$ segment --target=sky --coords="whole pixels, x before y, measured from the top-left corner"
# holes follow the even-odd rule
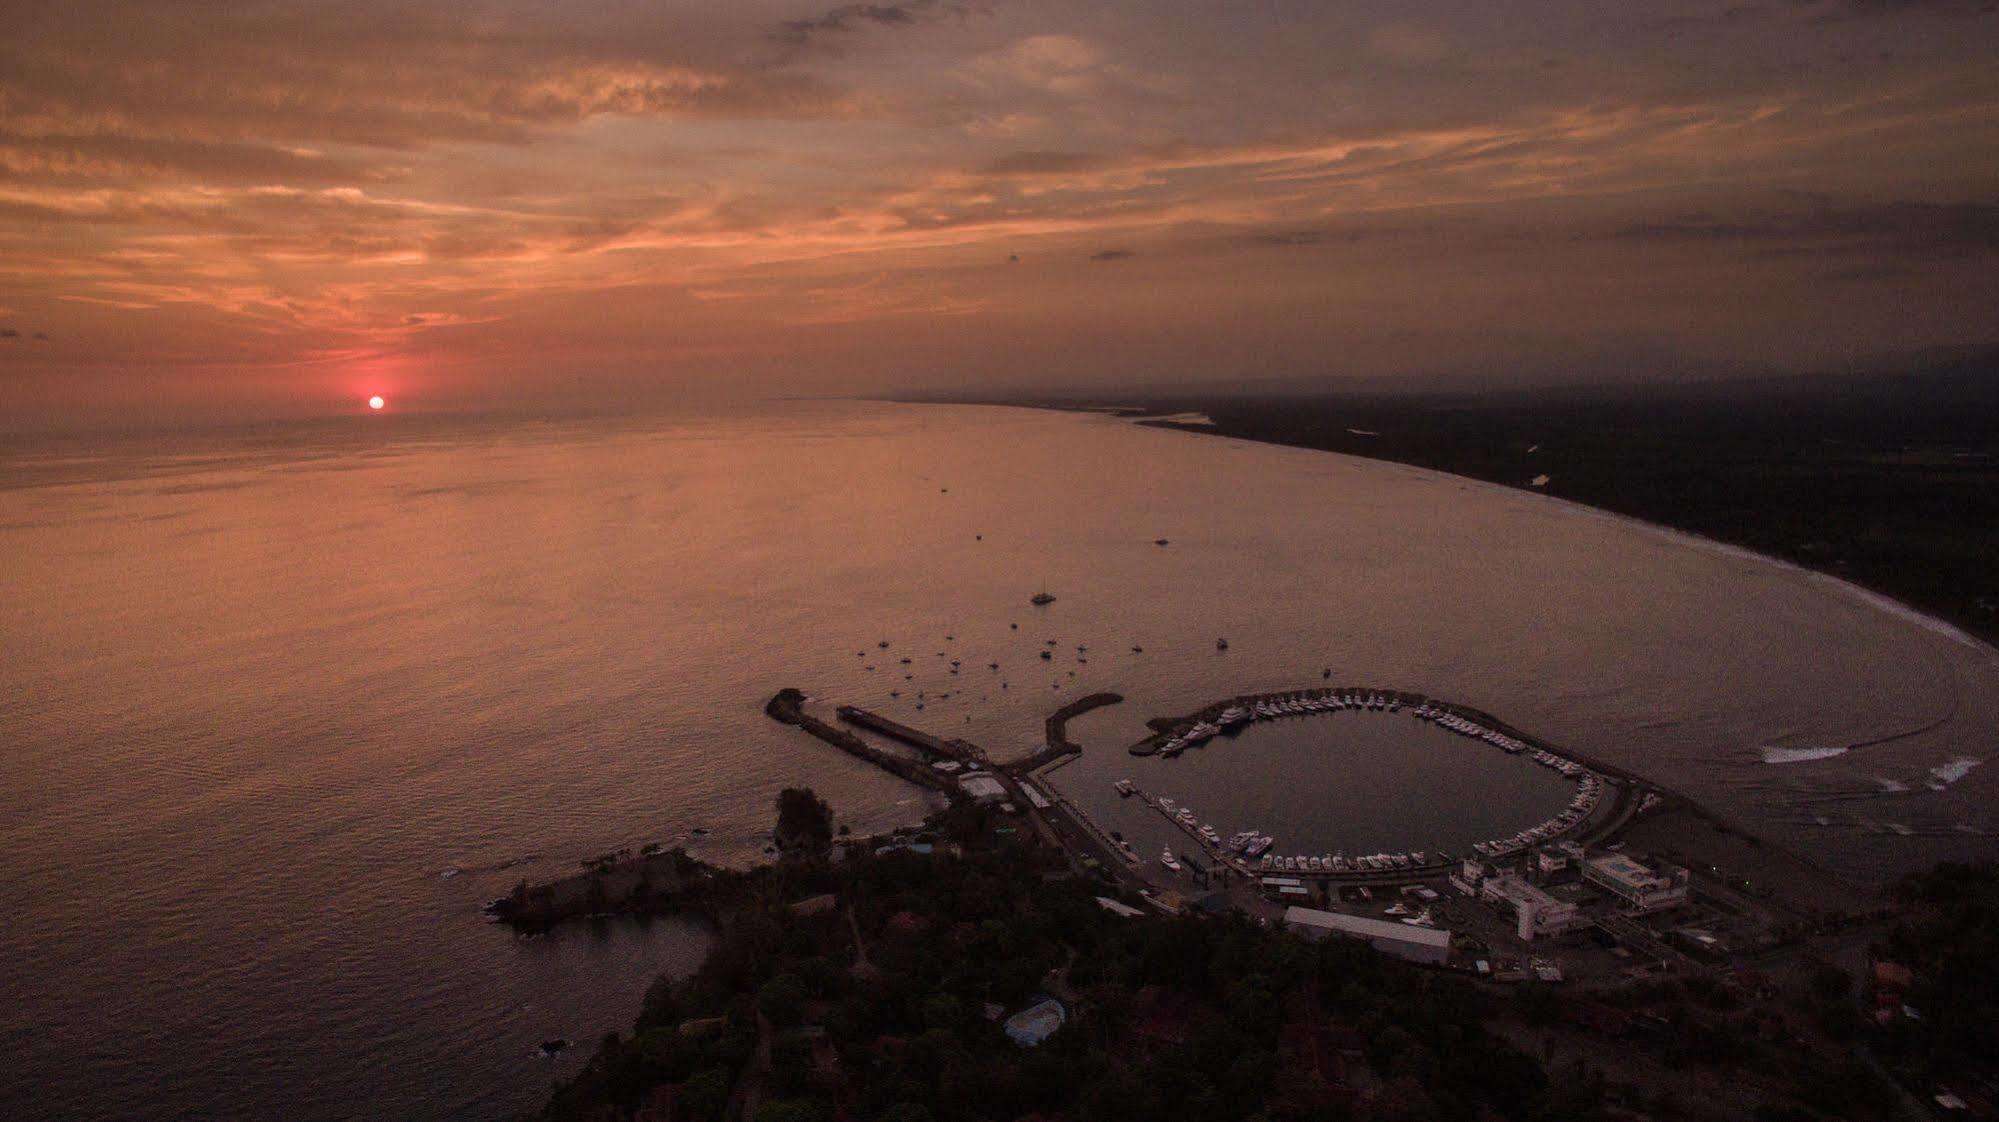
[[[0,410],[19,416],[347,410],[376,392],[407,409],[999,387],[1100,388],[1464,377],[1488,384],[1820,367],[1876,354],[1999,339],[1999,6],[1989,0],[1768,0],[1762,3],[896,0],[890,3],[354,0],[345,3],[74,0],[13,8],[0,50]]]

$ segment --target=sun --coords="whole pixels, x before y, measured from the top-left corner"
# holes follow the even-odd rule
[[[367,403],[370,409],[379,411],[385,407],[386,403],[385,399],[381,395],[370,396]]]

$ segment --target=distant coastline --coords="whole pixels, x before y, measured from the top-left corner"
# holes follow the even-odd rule
[[[1657,521],[1617,509],[1499,479],[1481,477],[1450,471],[1413,459],[1391,459],[1353,450],[1336,453],[1423,468],[1477,483],[1547,499],[1700,548],[1735,555],[1745,555],[1833,584],[1849,595],[1958,642],[1999,657],[1999,627],[1976,628],[1968,621],[1948,618],[1930,606],[1915,603],[1893,589],[1864,584],[1851,575],[1825,569],[1792,558],[1764,552],[1748,544],[1724,539],[1688,526]],[[1139,425],[1201,435],[1233,437],[1263,443],[1330,451],[1308,445],[1297,445],[1223,427],[1220,422],[1190,423],[1141,415],[1133,419]]]
[[[1553,446],[1584,440],[1579,430],[1626,423],[1623,401],[1558,398],[1537,407],[1512,394],[1486,411],[1475,402],[1418,395],[1258,397],[1189,394],[1108,405],[1030,397],[896,398],[904,404],[977,404],[1121,416],[1140,426],[1330,452],[1431,470],[1470,481],[1562,501],[1580,509],[1719,552],[1741,551],[1836,584],[1849,594],[1966,645],[1999,657],[1999,578],[1983,572],[1999,544],[1999,494],[1982,500],[1994,506],[1990,520],[1966,510],[1942,537],[1925,538],[1891,520],[1899,513],[1964,502],[1962,488],[1990,479],[1975,490],[1999,493],[1999,434],[1974,422],[1910,445],[1904,454],[1963,457],[1966,467],[1914,475],[1883,465],[1882,481],[1864,479],[1869,450],[1848,452],[1836,463],[1800,466],[1789,462],[1804,436],[1822,426],[1800,421],[1797,441],[1775,432],[1757,442],[1767,455],[1747,451],[1739,433],[1721,434],[1682,415],[1670,436],[1587,465],[1565,464]],[[1873,497],[1869,504],[1825,502],[1818,522],[1786,524],[1794,488],[1812,485],[1814,470],[1831,486],[1857,487]],[[1680,404],[1683,412],[1730,415],[1738,410],[1731,398]],[[1668,502],[1657,493],[1666,460],[1680,473]],[[1577,459],[1605,456],[1601,435],[1592,434]]]

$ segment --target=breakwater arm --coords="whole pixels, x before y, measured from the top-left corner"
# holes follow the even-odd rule
[[[961,795],[958,786],[951,779],[923,763],[886,752],[868,744],[855,734],[805,713],[803,707],[805,696],[802,691],[788,687],[775,694],[765,707],[766,714],[781,723],[796,726],[827,743],[912,783],[939,791],[955,799]]]
[[[1112,692],[1100,692],[1084,696],[1059,708],[1045,720],[1045,748],[1007,766],[1009,772],[1016,775],[1026,775],[1066,755],[1080,755],[1083,748],[1066,737],[1066,724],[1070,719],[1097,708],[1120,703],[1124,700],[1122,695]]]

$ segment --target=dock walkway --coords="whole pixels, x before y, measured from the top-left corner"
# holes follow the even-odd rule
[[[794,689],[786,689],[775,696],[766,706],[766,713],[774,719],[800,728],[821,740],[910,782],[941,792],[954,799],[962,797],[962,791],[952,779],[924,763],[884,751],[869,744],[850,731],[830,724],[805,713],[802,708],[805,695]]]
[[[842,705],[835,710],[840,719],[915,748],[936,760],[947,760],[974,767],[983,767],[988,763],[985,754],[978,746],[961,739],[945,739],[902,724],[891,719],[858,707]]]

